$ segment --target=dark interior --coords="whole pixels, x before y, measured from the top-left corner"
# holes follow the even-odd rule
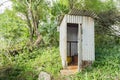
[[[79,63],[78,62],[78,24],[74,24],[68,23],[67,26],[67,55],[68,65],[75,64]]]

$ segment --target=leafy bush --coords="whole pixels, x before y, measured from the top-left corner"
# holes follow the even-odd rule
[[[95,58],[96,58],[94,64],[93,62],[92,66],[85,69],[81,72],[71,76],[67,76],[71,79],[69,80],[119,80],[120,78],[120,47],[119,43],[116,43],[116,39],[113,37],[105,35],[103,36],[97,35],[96,40],[96,46],[95,51],[96,49]]]
[[[28,30],[28,29],[26,25],[24,20],[22,20],[19,16],[18,18],[17,14],[13,11],[6,10],[4,14],[0,14],[0,44],[1,42],[0,47],[1,47],[0,50],[4,50],[2,49],[6,50],[21,49],[21,46],[22,48],[25,44],[26,46],[26,41],[28,41],[28,35],[29,37]]]
[[[15,56],[9,56],[11,60],[11,62],[9,62],[8,58],[9,57],[3,55],[1,56],[3,59],[3,56],[4,56],[3,62],[4,60],[4,64],[0,65],[0,80],[9,80],[7,79],[12,80],[36,80],[38,77],[38,73],[39,75],[40,71],[45,71],[49,73],[53,76],[58,76],[59,74],[59,72],[62,66],[61,65],[61,64],[58,48],[52,47],[54,48],[44,48],[36,49],[32,52],[28,52],[27,50],[22,53]],[[6,72],[7,71],[9,72]]]
[[[81,72],[71,76],[69,76],[70,78],[70,80],[119,80],[120,78],[120,46],[113,46],[113,48],[103,48],[105,49],[99,48],[99,52],[101,53],[96,53],[96,59],[92,66],[85,69]]]

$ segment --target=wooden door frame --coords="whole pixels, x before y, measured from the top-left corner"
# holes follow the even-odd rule
[[[83,24],[79,23],[78,28],[78,72],[80,72],[82,68],[82,25]]]

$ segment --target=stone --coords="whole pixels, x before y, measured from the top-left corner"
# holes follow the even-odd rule
[[[39,80],[51,80],[51,75],[45,72],[40,72],[38,79]]]

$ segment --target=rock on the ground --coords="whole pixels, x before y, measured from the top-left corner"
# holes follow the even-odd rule
[[[51,80],[51,78],[50,74],[49,74],[45,72],[40,72],[38,79],[39,80]]]

